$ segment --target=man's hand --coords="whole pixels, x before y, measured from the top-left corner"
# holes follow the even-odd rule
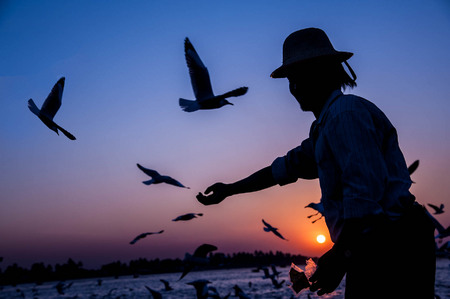
[[[229,185],[222,183],[216,183],[209,187],[205,190],[205,194],[208,194],[212,192],[212,194],[207,196],[204,195],[200,192],[196,197],[198,201],[204,205],[210,205],[217,204],[221,202],[227,197],[231,195]]]
[[[317,291],[317,295],[320,296],[324,294],[333,292],[339,285],[346,272],[345,267],[345,258],[342,252],[338,252],[335,246],[334,246],[319,259],[316,272],[309,279],[312,284],[310,290],[313,292]]]

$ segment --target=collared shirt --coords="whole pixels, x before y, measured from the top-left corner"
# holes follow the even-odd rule
[[[289,151],[285,156],[277,158],[272,164],[272,174],[279,186],[294,182],[299,178],[308,179],[319,178],[322,195],[321,202],[323,206],[325,220],[332,239],[335,243],[342,229],[344,219],[360,218],[372,215],[385,215],[392,220],[396,220],[402,215],[404,210],[414,202],[415,198],[409,191],[412,182],[409,175],[404,157],[399,147],[396,130],[382,111],[369,101],[354,95],[343,95],[340,90],[335,90],[326,102],[317,120],[311,126],[309,138],[303,141],[301,145]]]

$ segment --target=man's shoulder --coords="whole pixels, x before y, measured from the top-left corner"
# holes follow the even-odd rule
[[[356,112],[360,113],[364,111],[375,109],[378,110],[375,104],[364,98],[353,94],[343,94],[338,97],[330,107],[330,114],[335,115],[346,112]]]

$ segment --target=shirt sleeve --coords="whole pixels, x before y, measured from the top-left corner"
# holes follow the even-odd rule
[[[301,143],[301,145],[291,150],[284,156],[276,158],[271,165],[273,178],[281,186],[297,181],[298,178],[309,179],[313,179],[318,178],[317,166],[314,157],[312,140],[308,138]]]
[[[369,215],[375,215],[383,213],[383,209],[379,203],[383,197],[388,179],[388,174],[382,151],[383,133],[381,129],[378,130],[375,126],[370,112],[364,109],[346,111],[339,114],[329,121],[326,127],[325,133],[329,148],[339,169],[340,179],[342,187],[344,215],[344,219],[359,218]]]

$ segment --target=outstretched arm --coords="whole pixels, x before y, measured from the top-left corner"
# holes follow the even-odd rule
[[[223,201],[227,197],[237,194],[259,191],[273,186],[277,183],[276,182],[273,177],[272,172],[271,165],[264,168],[243,179],[231,184],[220,183],[216,183],[212,185],[205,190],[205,194],[211,194],[206,196],[200,192],[197,196],[197,200],[204,205],[208,205],[217,204]]]

